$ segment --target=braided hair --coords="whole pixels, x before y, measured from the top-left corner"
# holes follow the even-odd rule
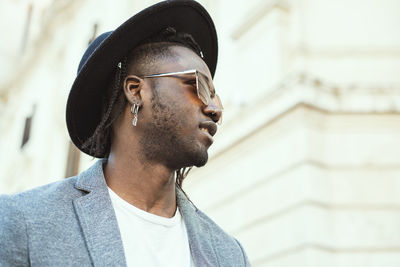
[[[162,57],[169,56],[169,47],[176,45],[187,47],[193,51],[201,57],[203,57],[200,47],[191,35],[187,33],[176,31],[173,27],[169,27],[143,41],[124,58],[116,69],[107,91],[104,95],[102,101],[101,119],[92,136],[87,139],[83,144],[83,148],[89,149],[90,153],[96,157],[108,157],[110,152],[111,144],[112,125],[118,118],[125,108],[127,101],[123,93],[123,82],[127,75],[127,70],[135,63],[139,63],[140,67],[140,72],[146,72],[146,66],[150,65],[148,61],[153,61]],[[182,183],[192,167],[179,169],[175,171],[176,183],[182,190]]]

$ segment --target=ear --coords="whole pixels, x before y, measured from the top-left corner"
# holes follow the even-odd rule
[[[127,100],[131,105],[135,103],[141,105],[142,101],[141,96],[141,90],[144,84],[144,80],[141,78],[135,75],[129,75],[124,79],[123,86],[125,96]]]

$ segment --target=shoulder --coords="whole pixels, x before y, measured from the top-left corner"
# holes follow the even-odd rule
[[[18,215],[13,219],[21,219],[27,216],[40,213],[44,211],[59,207],[67,203],[71,203],[71,199],[72,199],[83,194],[74,187],[76,177],[64,179],[53,183],[38,187],[30,190],[15,194],[9,195],[0,195],[0,201],[1,223],[5,223],[5,220],[9,220],[13,218],[10,216],[5,217],[4,215],[8,214]]]
[[[72,177],[61,180],[45,185],[34,188],[23,192],[12,194],[6,195],[4,194],[0,195],[0,207],[4,208],[5,207],[9,207],[10,203],[14,203],[13,206],[18,206],[23,203],[27,201],[34,201],[37,199],[42,199],[47,198],[51,196],[57,195],[70,191],[74,191],[74,185],[76,180],[76,176]]]
[[[196,207],[179,186],[177,186],[177,203],[183,215],[188,232],[189,239],[193,241],[199,249],[206,249],[211,255],[215,254],[218,260],[220,266],[231,266],[229,267],[238,266],[250,266],[248,259],[244,250],[238,241],[227,233],[203,212]]]
[[[220,258],[227,262],[235,262],[236,264],[243,263],[238,266],[250,266],[246,253],[239,241],[227,233],[201,210],[197,209],[196,212],[203,224],[207,225],[208,230],[210,231],[210,235],[214,244],[216,253],[219,254]]]
[[[4,196],[0,196],[0,265],[4,264],[7,266],[22,266],[27,265],[28,253],[28,243],[26,223],[24,216],[17,206],[12,197],[3,195]]]
[[[0,267],[3,263],[7,266],[23,266],[28,265],[28,259],[29,229],[29,225],[41,220],[47,220],[52,217],[57,217],[61,212],[66,210],[68,205],[72,206],[71,198],[83,194],[74,188],[76,177],[69,178],[23,192],[10,195],[0,195]]]

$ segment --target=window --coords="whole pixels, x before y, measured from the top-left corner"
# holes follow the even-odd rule
[[[21,145],[21,150],[29,140],[30,136],[31,127],[33,115],[31,115],[25,119],[25,123],[23,137]]]

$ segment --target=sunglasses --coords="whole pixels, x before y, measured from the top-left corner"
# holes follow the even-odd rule
[[[180,79],[186,81],[184,82],[189,82],[193,81],[196,87],[197,93],[198,98],[201,100],[204,105],[208,106],[212,101],[218,109],[222,111],[223,109],[222,103],[219,97],[216,93],[213,83],[206,75],[202,73],[197,70],[193,69],[194,70],[188,70],[184,71],[155,74],[143,76],[143,78],[171,77]],[[218,124],[221,124],[222,120],[222,113],[219,119]]]

